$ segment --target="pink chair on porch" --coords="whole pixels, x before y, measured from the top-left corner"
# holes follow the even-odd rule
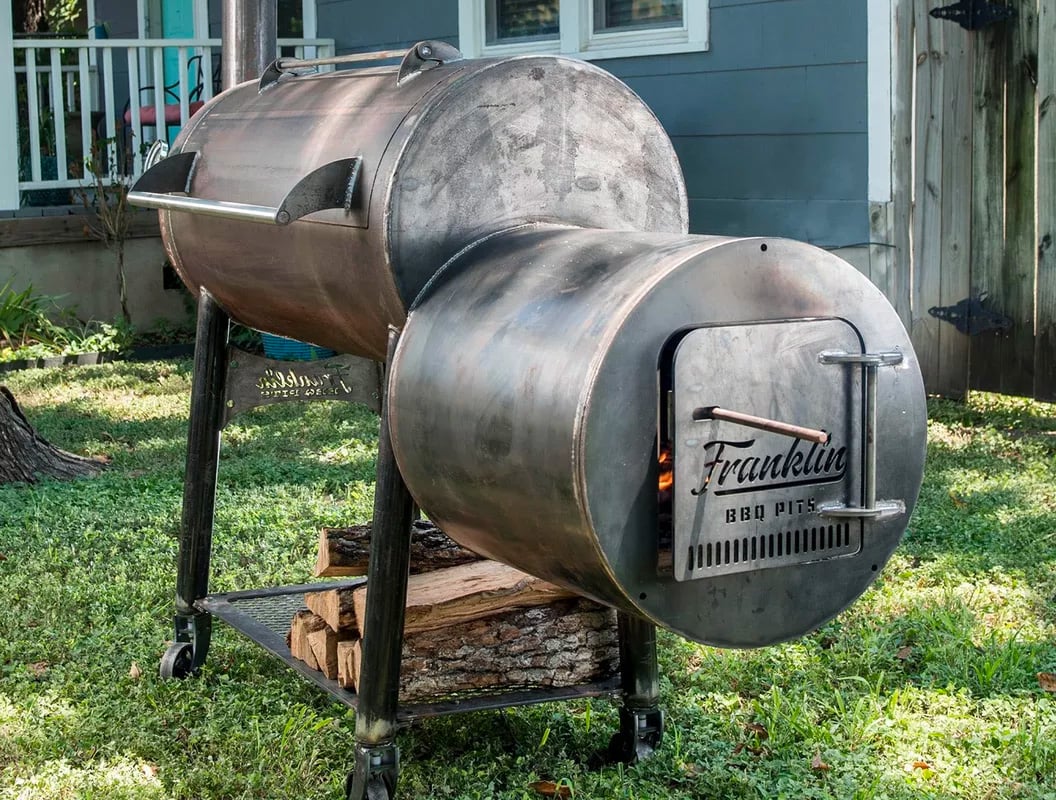
[[[203,92],[203,80],[202,55],[195,55],[188,60],[188,69],[195,69],[197,80],[188,95],[188,115],[193,116],[206,102],[201,99]],[[163,107],[164,127],[181,124],[180,98],[178,93],[180,83],[177,81],[163,87],[166,101],[171,100],[175,102],[166,102]],[[139,106],[139,122],[141,128],[152,127],[156,130],[155,137],[159,139],[168,138],[156,132],[159,130],[156,106],[152,103]],[[131,129],[133,117],[130,101],[125,106],[123,117],[126,128]],[[151,98],[155,89],[153,85],[140,87],[141,98],[144,92],[150,92]]]

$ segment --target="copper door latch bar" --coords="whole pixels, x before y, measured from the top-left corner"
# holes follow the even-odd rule
[[[729,410],[717,406],[694,409],[693,416],[694,421],[715,420],[725,421],[744,426],[821,444],[827,444],[831,436],[825,431],[795,425],[771,419]]]

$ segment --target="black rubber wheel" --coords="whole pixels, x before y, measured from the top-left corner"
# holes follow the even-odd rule
[[[366,800],[392,800],[392,796],[387,785],[379,776],[371,779],[368,783],[367,788]]]
[[[192,672],[193,658],[193,649],[190,642],[175,642],[167,648],[160,662],[159,672],[161,679],[181,679],[189,676]]]
[[[368,778],[364,794],[356,796],[355,788],[354,773],[350,773],[346,781],[346,800],[392,800],[395,796],[395,788],[381,775],[376,775]]]

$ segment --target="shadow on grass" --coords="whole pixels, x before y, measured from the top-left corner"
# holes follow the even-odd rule
[[[225,468],[233,471],[239,483],[258,485],[277,481],[322,480],[329,484],[373,478],[374,451],[378,430],[378,417],[370,411],[341,403],[317,403],[308,405],[256,409],[235,419],[223,432],[221,451],[221,482],[229,480]],[[57,403],[34,411],[31,420],[41,435],[58,446],[76,452],[107,455],[112,461],[112,472],[125,471],[135,476],[183,469],[187,438],[187,419],[166,415],[143,419],[132,419],[79,402]],[[330,453],[328,461],[322,461],[319,452]]]

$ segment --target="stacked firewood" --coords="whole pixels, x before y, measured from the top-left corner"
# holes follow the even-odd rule
[[[524,688],[572,686],[611,677],[618,663],[615,615],[611,610],[506,565],[484,559],[456,544],[429,522],[414,522],[400,681],[401,702],[417,702],[452,695]],[[290,654],[351,690],[359,684],[363,629],[368,587],[364,584],[306,594],[306,609],[294,616],[289,636]],[[322,529],[316,572],[320,577],[366,575],[369,558],[370,527]]]

